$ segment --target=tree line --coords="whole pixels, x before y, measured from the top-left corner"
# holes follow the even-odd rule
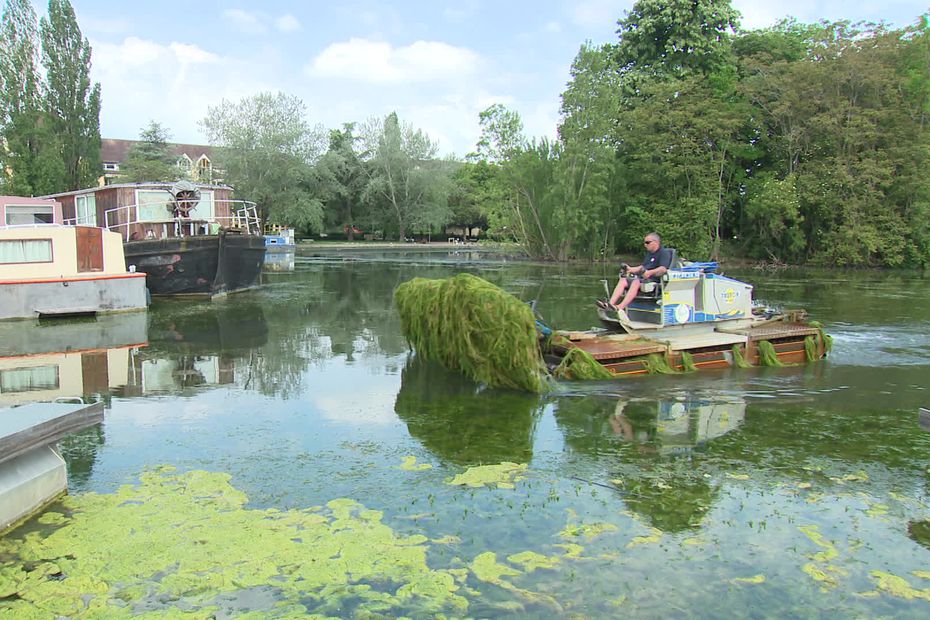
[[[440,233],[449,225],[478,227],[490,237],[518,243],[529,256],[551,260],[600,259],[620,253],[640,253],[642,235],[654,230],[689,258],[740,256],[778,263],[871,266],[926,266],[930,261],[930,131],[930,23],[926,14],[907,28],[841,21],[804,24],[789,18],[765,29],[743,30],[729,0],[639,0],[618,22],[615,43],[580,46],[562,99],[557,138],[526,138],[518,113],[494,104],[479,114],[481,134],[474,151],[463,160],[442,157],[428,135],[393,114],[328,130],[309,122],[303,102],[284,93],[263,93],[210,107],[201,124],[229,184],[259,204],[268,222],[297,227],[304,234],[332,231],[381,231],[388,239]],[[99,154],[99,87],[87,80],[90,52],[67,1],[53,0],[38,30],[27,0],[8,0],[3,23],[3,120],[5,185],[41,193],[73,189],[85,181],[50,173],[60,161],[84,172],[95,164],[89,152],[67,160],[90,142],[76,139],[95,131]],[[153,121],[128,157],[126,180],[149,180],[177,173],[167,152],[168,132]],[[41,32],[42,62],[59,67],[42,83],[37,77],[37,32]],[[65,100],[86,102],[69,113],[61,109]],[[76,97],[58,96],[69,86]]]
[[[6,0],[0,31],[0,166],[0,188],[6,194],[30,196],[73,190],[92,185],[101,174],[99,117],[101,104],[101,86],[90,81],[91,48],[86,38],[82,37],[72,6],[67,0],[49,0],[47,16],[39,20],[29,0]]]

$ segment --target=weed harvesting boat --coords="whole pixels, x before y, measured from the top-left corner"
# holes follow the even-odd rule
[[[622,375],[683,372],[716,367],[764,365],[777,366],[820,360],[830,350],[830,339],[818,324],[808,320],[803,310],[782,313],[753,306],[751,285],[717,274],[715,264],[675,264],[659,282],[646,283],[627,313],[601,309],[597,311],[603,327],[582,331],[552,330],[523,302],[481,278],[464,273],[441,281],[417,278],[396,287],[395,299],[405,337],[420,357],[461,372],[482,384],[539,392],[549,389],[549,378],[605,380]]]
[[[559,331],[551,334],[546,344],[547,359],[556,366],[575,350],[583,350],[611,374],[634,374],[740,366],[797,364],[824,358],[830,349],[830,340],[818,323],[809,321],[804,310],[780,312],[753,304],[751,285],[717,273],[717,263],[676,263],[658,282],[647,282],[625,312],[598,307],[597,312],[604,329],[583,331]]]

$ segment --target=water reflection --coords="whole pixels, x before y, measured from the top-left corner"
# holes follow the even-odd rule
[[[442,460],[464,466],[504,462],[527,463],[532,459],[535,429],[540,411],[539,399],[532,395],[514,392],[483,390],[457,373],[451,373],[439,366],[411,356],[401,374],[401,388],[396,398],[395,413],[406,423],[409,434]]]
[[[295,268],[295,253],[293,250],[289,251],[281,251],[266,251],[263,267],[264,272],[292,272]]]
[[[222,304],[184,304],[171,302],[153,313],[148,328],[149,346],[132,357],[130,379],[123,396],[136,396],[149,393],[174,392],[201,386],[215,386],[239,383],[239,375],[248,377],[255,350],[267,343],[268,331],[262,306],[252,303]]]
[[[103,399],[109,404],[110,395],[130,382],[130,360],[137,350],[146,346],[146,312],[132,312],[54,323],[28,322],[0,323],[0,408],[33,402],[50,401],[60,398],[81,398],[91,401]]]

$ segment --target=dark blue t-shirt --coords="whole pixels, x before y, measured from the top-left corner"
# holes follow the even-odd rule
[[[661,247],[659,249],[653,252],[647,252],[643,261],[643,266],[644,270],[652,270],[659,266],[665,266],[667,269],[671,267],[672,254],[671,250]]]

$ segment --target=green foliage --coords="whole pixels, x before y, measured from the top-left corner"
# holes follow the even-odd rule
[[[0,142],[4,143],[0,151],[0,192],[25,196],[53,193],[63,189],[65,170],[59,150],[59,142],[50,118],[44,107],[45,89],[39,70],[39,42],[38,19],[29,0],[8,0],[4,9],[0,31]]]
[[[525,146],[526,140],[523,134],[523,125],[522,120],[517,112],[509,110],[501,104],[493,104],[479,114],[479,122],[481,129],[481,134],[476,146],[476,153],[472,154],[467,158],[478,161],[499,162],[509,159]]]
[[[461,274],[444,280],[414,279],[397,286],[393,297],[401,319],[402,331],[413,349],[425,360],[439,362],[448,369],[460,371],[476,382],[539,393],[544,391],[545,368],[538,344],[534,316],[529,306],[485,280],[468,274]]]
[[[363,165],[356,151],[356,144],[359,139],[354,133],[355,123],[345,123],[342,130],[331,130],[328,151],[317,161],[313,172],[317,181],[316,185],[325,206],[325,214],[326,228],[332,230],[347,230],[349,240],[353,239],[355,225],[364,217],[361,198],[367,179]]]
[[[297,98],[283,94],[261,93],[234,103],[226,100],[208,109],[208,116],[200,122],[211,144],[218,147],[220,163],[227,173],[227,180],[240,195],[257,203],[263,219],[271,223],[299,228],[321,230],[323,220],[323,207],[315,189],[310,164],[318,153],[321,130],[310,126],[305,117],[305,105]]]
[[[100,84],[90,82],[91,48],[87,39],[83,37],[77,23],[73,8],[68,0],[49,0],[48,15],[41,20],[42,60],[46,73],[47,87],[45,104],[52,129],[58,140],[65,171],[63,190],[80,189],[94,184],[101,173],[99,119],[101,103]]]
[[[448,223],[451,216],[448,205],[448,197],[452,187],[451,176],[456,166],[451,162],[436,159],[437,147],[425,133],[401,122],[395,112],[382,119],[374,119],[368,123],[364,136],[365,148],[363,159],[368,179],[362,196],[374,210],[381,215],[380,222],[385,229],[396,233],[398,240],[404,240],[408,231],[421,232],[438,232],[443,224]]]
[[[730,33],[738,27],[739,12],[732,7],[729,0],[638,0],[624,18],[618,21],[618,33],[620,40],[617,50],[618,64],[622,69],[650,76],[679,77],[693,73],[708,74],[715,72],[730,61]]]
[[[755,255],[789,262],[796,261],[802,257],[806,244],[804,233],[801,227],[803,221],[796,185],[796,176],[790,175],[781,181],[771,175],[762,173],[750,184],[744,212],[747,224],[744,230],[748,233],[746,241],[750,241],[751,252]]]
[[[121,175],[128,182],[146,182],[173,181],[179,179],[179,171],[169,148],[170,133],[158,123],[153,120],[140,133],[140,141],[133,144],[128,153],[125,164],[122,168]]]

